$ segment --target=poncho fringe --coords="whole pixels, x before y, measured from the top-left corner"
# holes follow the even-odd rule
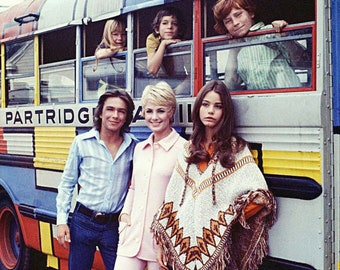
[[[267,255],[269,250],[268,245],[268,231],[275,221],[276,215],[276,203],[273,194],[268,190],[259,189],[255,191],[251,191],[238,197],[234,200],[235,218],[229,225],[215,251],[206,263],[200,268],[196,268],[191,270],[206,270],[210,269],[219,270],[256,270],[262,262],[263,258]],[[165,228],[158,221],[156,215],[152,224],[151,229],[154,234],[155,241],[163,251],[167,260],[166,264],[176,270],[190,270],[181,260],[174,247],[173,240],[175,236],[168,235]],[[252,202],[263,206],[263,208],[253,216],[246,220],[245,215],[245,207]]]

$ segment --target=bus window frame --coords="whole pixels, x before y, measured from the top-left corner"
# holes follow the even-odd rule
[[[189,71],[190,79],[190,89],[189,94],[176,94],[176,97],[192,97],[194,94],[194,54],[193,52],[194,48],[194,44],[193,40],[184,40],[186,41],[181,41],[177,43],[169,45],[167,49],[174,49],[175,51],[170,53],[166,52],[163,57],[167,57],[183,55],[189,54],[190,56],[190,73]],[[144,52],[145,56],[141,58],[138,58],[138,60],[145,60],[147,65],[147,56],[146,48],[144,47],[145,48],[134,49],[133,51],[132,64],[135,68],[136,64],[136,55]],[[131,77],[132,89],[135,89],[135,69],[131,69]],[[181,51],[177,52],[175,48],[183,47],[186,46],[190,47],[190,51]],[[133,91],[132,95],[134,99],[140,99],[141,97],[140,95],[136,95],[135,91]],[[147,71],[147,66],[146,67],[146,73]]]
[[[88,91],[84,89],[85,85],[83,81],[85,77],[84,76],[84,63],[87,63],[93,61],[93,65],[97,64],[96,63],[96,57],[94,56],[87,56],[89,57],[84,57],[80,59],[80,89],[79,94],[80,100],[79,98],[79,103],[90,103],[95,102],[97,101],[99,97],[98,97],[91,99],[85,99],[84,94],[85,91]],[[129,72],[128,68],[128,62],[127,60],[128,56],[128,52],[126,51],[122,51],[124,52],[119,52],[115,54],[115,55],[111,57],[105,58],[103,60],[111,58],[117,58],[122,61],[122,58],[125,58],[125,82],[126,80],[125,90],[128,91],[127,86],[128,77]],[[100,63],[101,59],[98,59],[98,64]]]
[[[5,66],[4,75],[2,75],[4,78],[4,84],[5,86],[3,90],[5,91],[5,107],[9,108],[14,107],[16,107],[33,106],[35,102],[35,63],[34,61],[35,57],[35,51],[34,47],[35,45],[34,36],[30,36],[30,37],[23,38],[18,41],[14,40],[15,41],[12,40],[6,43],[4,43],[4,49],[5,57],[4,55]],[[19,74],[8,74],[7,69],[8,59],[9,59],[7,55],[7,48],[13,45],[21,43],[21,44],[29,42],[30,42],[29,46],[33,46],[32,63],[32,69],[30,72]],[[31,103],[26,103],[10,104],[9,95],[9,88],[8,84],[10,80],[24,79],[22,78],[26,78],[29,80],[33,80],[33,85],[29,85],[29,87],[33,89],[31,89],[33,95],[32,96],[33,102]],[[18,90],[16,89],[11,89],[14,90]]]
[[[300,92],[305,92],[316,91],[316,37],[316,24],[313,20],[312,22],[302,23],[286,26],[282,31],[282,33],[297,30],[307,29],[310,28],[311,30],[312,52],[311,50],[312,55],[311,62],[312,62],[311,69],[311,74],[312,74],[310,87],[289,88],[285,89],[284,88],[276,89],[270,89],[248,90],[239,90],[231,91],[231,95],[241,95],[258,94],[277,93]],[[203,52],[205,52],[205,45],[210,43],[217,42],[226,41],[228,40],[226,36],[216,36],[202,39]],[[255,32],[249,33],[248,37],[264,35],[269,34],[276,34],[275,29],[267,29],[265,30],[260,30]],[[205,64],[205,58],[203,58],[203,71],[204,69],[203,79],[204,83],[206,81]],[[225,49],[236,47],[234,43],[234,45],[225,45]],[[281,37],[283,38],[278,38],[278,40],[289,40],[289,38]],[[250,43],[252,46],[253,44],[251,41]],[[242,44],[246,44],[246,42]]]
[[[54,62],[46,64],[40,65],[39,68],[39,80],[40,86],[39,88],[40,104],[41,105],[62,104],[76,104],[76,98],[77,94],[76,89],[76,60],[74,59],[69,59],[71,60],[66,60],[58,62]],[[55,67],[59,67],[58,70],[62,67],[66,66],[71,65],[73,66],[73,73],[74,78],[73,89],[73,102],[69,101],[51,102],[43,102],[42,99],[42,70]]]

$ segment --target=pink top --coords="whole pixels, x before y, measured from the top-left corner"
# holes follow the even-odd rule
[[[133,257],[137,256],[140,259],[151,261],[156,261],[156,251],[150,227],[154,216],[163,202],[166,189],[175,165],[179,151],[183,146],[186,141],[174,129],[167,137],[156,143],[153,142],[153,134],[146,140],[137,144],[134,154],[132,180],[122,212],[130,215],[131,219],[131,226],[126,226],[126,223],[120,222],[120,236],[117,254],[122,256]]]

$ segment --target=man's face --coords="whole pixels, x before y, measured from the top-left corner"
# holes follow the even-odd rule
[[[101,131],[106,130],[104,131],[115,132],[119,132],[126,121],[127,115],[127,106],[126,104],[121,98],[117,97],[108,97],[104,103],[102,114],[100,116],[101,120],[102,118]]]

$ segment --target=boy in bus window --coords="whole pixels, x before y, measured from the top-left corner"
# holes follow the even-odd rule
[[[76,136],[71,146],[69,154],[58,190],[56,201],[57,211],[57,238],[60,245],[67,249],[66,242],[70,242],[70,250],[68,264],[68,270],[91,270],[96,249],[98,247],[103,259],[106,269],[113,269],[115,264],[118,241],[118,218],[124,203],[132,173],[132,162],[136,139],[128,133],[130,124],[133,118],[134,104],[129,94],[123,90],[112,90],[105,93],[100,97],[94,115],[94,126],[90,131]],[[70,227],[67,225],[74,187],[79,186],[76,206],[72,216]]]
[[[164,57],[166,50],[169,45],[174,44],[183,40],[186,27],[181,13],[178,9],[171,7],[163,9],[158,12],[155,17],[152,24],[153,29],[153,33],[149,34],[146,40],[147,60],[147,68],[150,75],[158,77],[163,77],[165,76],[174,78],[176,69],[173,57]],[[177,95],[186,92],[190,86],[189,73],[190,69],[183,63],[181,73],[185,76],[182,76],[184,80],[173,89]],[[172,83],[168,81],[168,83]]]
[[[230,90],[238,90],[242,89],[242,83],[245,84],[246,89],[264,89],[287,88],[301,87],[300,81],[293,69],[291,65],[293,65],[295,60],[299,59],[304,52],[303,48],[294,41],[266,43],[266,45],[256,45],[230,49],[225,70],[225,82]],[[254,3],[250,0],[218,0],[213,9],[216,23],[215,30],[221,34],[226,34],[230,39],[230,43],[236,43],[246,41],[246,37],[250,32],[265,29],[274,28],[278,33],[288,24],[283,20],[273,21],[271,25],[265,25],[262,21],[257,22],[255,14],[256,8]],[[274,35],[258,36],[259,40],[267,40]]]

